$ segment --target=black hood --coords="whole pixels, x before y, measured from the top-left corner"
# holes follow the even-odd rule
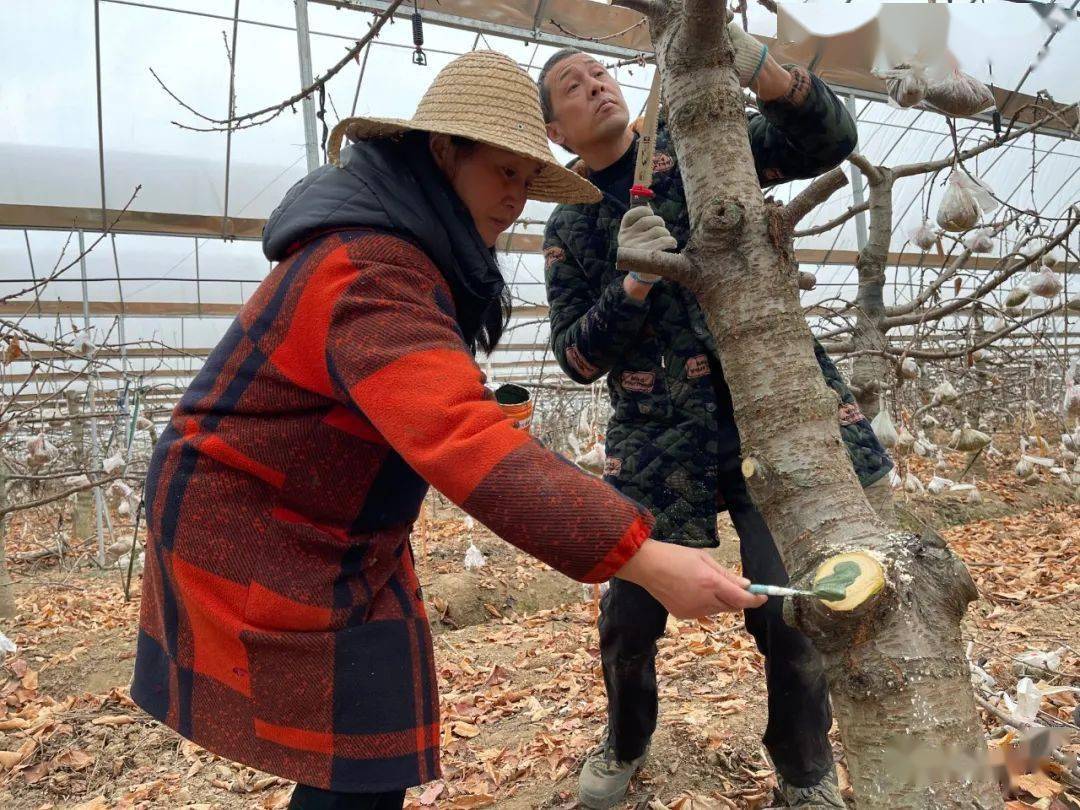
[[[369,228],[399,236],[415,244],[435,263],[451,287],[465,339],[472,345],[490,307],[498,305],[505,286],[493,252],[483,242],[468,211],[431,156],[426,133],[416,132],[397,139],[382,139],[358,142],[341,151],[341,167],[321,166],[292,187],[269,218],[263,232],[263,251],[270,261],[282,261],[309,239],[336,230]]]

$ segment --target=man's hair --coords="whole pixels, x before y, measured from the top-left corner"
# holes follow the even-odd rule
[[[550,90],[546,82],[547,76],[556,65],[567,58],[585,52],[575,47],[566,47],[557,51],[549,57],[542,68],[537,80],[541,106],[544,122],[549,123],[553,120],[554,114],[551,99]]]

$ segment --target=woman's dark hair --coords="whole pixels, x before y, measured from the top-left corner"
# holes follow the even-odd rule
[[[509,322],[512,308],[512,301],[510,287],[504,284],[498,297],[490,302],[483,314],[481,326],[477,333],[476,342],[479,348],[486,354],[490,354],[500,340],[505,329]],[[495,253],[494,248],[491,253]]]
[[[512,301],[510,287],[504,283],[498,296],[490,301],[481,316],[481,323],[475,338],[476,346],[485,354],[490,354],[500,340],[505,329],[509,322],[512,309]],[[452,135],[450,139],[452,146],[463,156],[469,156],[480,144],[476,141],[462,136]],[[498,265],[496,250],[492,247],[491,252]]]

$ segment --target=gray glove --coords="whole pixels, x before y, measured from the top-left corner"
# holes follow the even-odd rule
[[[677,248],[677,241],[670,233],[663,219],[647,206],[642,205],[631,208],[622,218],[618,235],[618,247],[647,251],[658,251],[671,250]],[[636,273],[635,278],[644,283],[655,283],[661,277],[644,273]]]
[[[750,86],[756,78],[765,61],[768,52],[767,47],[750,35],[734,22],[730,22],[727,27],[735,52],[735,65],[739,78],[740,85],[745,88]]]

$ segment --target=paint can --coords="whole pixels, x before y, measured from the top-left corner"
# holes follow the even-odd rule
[[[530,427],[533,413],[533,404],[531,396],[528,390],[521,386],[513,384],[502,384],[494,392],[495,398],[503,412],[514,424],[516,428],[528,431]]]

